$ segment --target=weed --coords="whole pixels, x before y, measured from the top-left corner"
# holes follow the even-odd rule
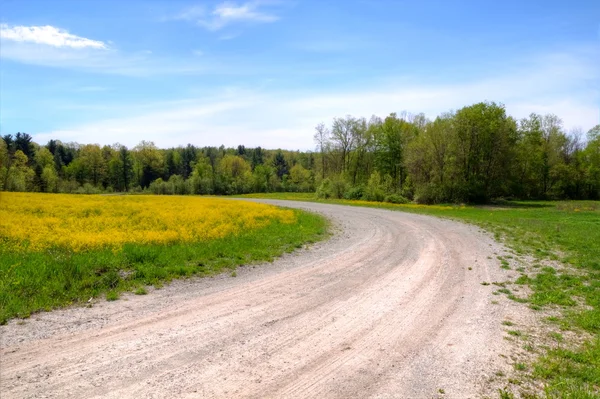
[[[113,290],[106,293],[106,300],[109,301],[114,301],[119,299],[119,293],[116,291]]]
[[[562,342],[564,339],[563,335],[559,333],[555,332],[550,332],[549,335],[551,338],[559,342]]]
[[[526,303],[529,301],[527,300],[529,299],[525,298],[518,297],[512,294],[509,294],[507,297],[512,300],[516,302],[522,303]]]
[[[514,399],[514,395],[509,391],[506,389],[500,389],[498,390],[500,399]]]
[[[523,363],[515,363],[514,366],[515,370],[520,371],[526,371],[527,369],[527,365]]]

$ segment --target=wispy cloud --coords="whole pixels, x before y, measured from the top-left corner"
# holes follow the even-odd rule
[[[48,25],[44,26],[10,26],[7,24],[0,24],[0,39],[11,41],[40,44],[49,46],[62,48],[63,47],[75,49],[83,49],[87,48],[98,49],[108,49],[107,44],[101,41],[89,39],[72,34],[65,30]]]
[[[441,113],[477,102],[488,100],[504,103],[509,114],[517,118],[527,117],[529,113],[554,113],[563,119],[567,129],[579,127],[586,131],[598,123],[598,102],[600,95],[597,89],[584,85],[588,80],[600,78],[600,72],[586,57],[580,58],[575,55],[556,55],[538,57],[519,69],[482,79],[437,85],[429,84],[381,84],[367,88],[348,90],[324,89],[281,91],[231,89],[211,92],[183,101],[175,99],[172,103],[150,104],[144,109],[131,109],[130,116],[99,121],[36,135],[36,140],[41,143],[53,138],[69,141],[111,143],[117,140],[132,147],[142,140],[152,140],[162,147],[187,144],[236,146],[240,144],[273,148],[311,149],[314,126],[320,122],[330,123],[333,118],[349,114],[368,117],[373,114],[385,116],[392,112],[425,113],[427,117],[434,118]]]
[[[31,42],[6,40],[2,38],[1,44],[0,59],[31,65],[84,71],[94,73],[120,75],[134,77],[142,77],[159,75],[196,74],[208,73],[212,71],[219,71],[220,66],[224,71],[228,69],[219,65],[215,66],[217,62],[205,60],[199,63],[198,57],[180,58],[163,58],[156,56],[149,51],[125,52],[113,47],[100,49],[87,47],[80,48],[66,47],[59,47]]]
[[[279,20],[279,16],[275,14],[272,10],[265,10],[265,3],[258,1],[239,3],[231,2],[224,2],[217,5],[211,10],[198,6],[191,7],[179,15],[176,19],[180,19],[192,21],[205,28],[210,31],[218,31],[230,25],[242,23],[270,23]]]

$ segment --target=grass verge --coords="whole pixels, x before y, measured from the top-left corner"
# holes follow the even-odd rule
[[[546,349],[528,372],[532,378],[544,382],[546,398],[600,398],[600,202],[587,201],[535,202],[507,202],[497,206],[484,207],[445,205],[428,206],[411,204],[401,205],[360,201],[336,200],[316,200],[313,194],[276,193],[263,195],[257,194],[246,197],[321,202],[380,208],[456,219],[477,225],[494,234],[495,238],[514,250],[516,255],[530,255],[534,258],[533,272],[521,271],[521,276],[513,283],[530,286],[532,292],[528,298],[520,298],[509,294],[509,298],[527,303],[534,310],[549,309],[558,310],[561,316],[552,318],[551,322],[557,324],[562,331],[574,331],[580,337],[593,337],[580,343],[563,342],[557,347]],[[502,257],[500,267],[509,268],[509,262]],[[554,265],[566,266],[558,268]]]
[[[327,221],[320,216],[298,210],[294,210],[298,222],[291,224],[274,221],[264,228],[244,232],[238,235],[196,243],[170,244],[124,244],[120,250],[104,249],[76,252],[56,248],[39,252],[0,251],[0,323],[4,324],[10,319],[16,317],[25,318],[34,312],[52,309],[76,303],[85,303],[88,299],[104,295],[110,300],[117,300],[121,291],[132,291],[141,295],[146,293],[144,285],[153,285],[157,287],[175,278],[194,276],[210,276],[234,269],[238,266],[261,261],[271,261],[282,254],[325,238],[327,230]]]

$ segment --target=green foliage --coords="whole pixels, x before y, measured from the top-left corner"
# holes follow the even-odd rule
[[[76,192],[78,194],[89,194],[87,195],[93,194],[97,194],[101,193],[101,190],[95,186],[89,183],[84,183],[84,185],[78,188]]]
[[[289,182],[290,183],[287,191],[296,191],[301,192],[312,191],[314,190],[313,177],[311,172],[303,167],[299,162],[290,169]]]
[[[500,399],[515,399],[514,394],[509,391],[505,389],[500,389],[498,390]]]
[[[349,188],[348,188],[344,194],[344,199],[351,200],[362,200],[365,194],[365,188],[362,186],[354,186]]]
[[[549,397],[554,398],[570,397],[577,398],[598,398],[598,392],[597,388],[600,384],[600,339],[597,338],[592,341],[588,342],[579,350],[575,351],[559,348],[551,350],[539,360],[534,369],[534,375],[547,381],[546,391]]]
[[[363,200],[381,202],[385,199],[385,193],[380,175],[376,170],[370,176],[363,196]]]
[[[346,190],[347,186],[343,179],[332,179],[334,180],[327,179],[323,180],[316,193],[317,198],[328,199],[330,198],[335,199],[340,199],[344,197]]]
[[[385,197],[384,202],[386,202],[394,204],[406,204],[410,202],[408,199],[398,194],[390,194]]]
[[[319,123],[314,137],[317,153],[255,148],[196,147],[192,145],[159,150],[152,142],[144,141],[130,150],[119,144],[110,146],[67,144],[52,140],[45,146],[35,145],[28,134],[5,135],[0,143],[0,189],[16,191],[72,192],[91,192],[87,189],[79,190],[86,183],[103,192],[139,192],[144,190],[164,194],[233,194],[273,192],[308,192],[318,190],[321,198],[369,199],[381,201],[391,195],[400,195],[421,204],[452,203],[485,203],[504,198],[537,199],[600,199],[600,127],[591,128],[584,143],[577,134],[567,134],[557,116],[533,114],[518,122],[507,115],[503,105],[492,102],[483,102],[464,107],[455,112],[443,114],[431,122],[422,115],[392,114],[382,119],[376,116],[367,119],[350,115],[334,119],[330,129]],[[379,175],[379,183],[372,181],[375,173]]]

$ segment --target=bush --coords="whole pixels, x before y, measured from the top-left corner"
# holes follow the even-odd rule
[[[359,200],[363,198],[365,190],[363,186],[357,186],[355,187],[350,187],[345,193],[343,197],[348,200]]]
[[[75,193],[80,187],[78,183],[73,179],[69,180],[59,180],[58,185],[58,192],[63,193]]]
[[[332,193],[331,191],[332,197],[333,197],[337,199],[342,199],[346,190],[347,184],[346,186],[346,182],[342,179],[336,179],[332,181]]]
[[[331,179],[324,179],[319,187],[316,192],[317,198],[326,199],[331,198],[340,199],[344,198],[344,194],[346,190],[346,183],[341,179],[329,180]]]
[[[382,186],[381,178],[378,172],[373,172],[370,177],[364,194],[363,199],[370,201],[375,201],[380,202],[384,201],[385,193]]]
[[[437,186],[433,184],[425,184],[417,187],[415,194],[415,201],[420,204],[432,204],[440,202],[444,198],[443,194],[442,189]]]
[[[386,202],[396,204],[406,204],[410,202],[408,199],[398,194],[389,194],[391,195],[386,196],[384,200]]]
[[[316,194],[317,198],[323,199],[327,199],[331,197],[331,182],[329,178],[323,180],[317,189]]]
[[[172,194],[172,192],[168,192],[167,188],[167,184],[164,182],[162,178],[158,178],[155,180],[149,185],[148,190],[154,194],[161,195],[168,194]]]
[[[188,194],[192,191],[190,190],[191,186],[183,177],[179,175],[172,175],[169,179],[168,183],[169,187],[170,194],[183,195]]]
[[[97,194],[101,193],[101,190],[89,183],[85,183],[83,186],[78,188],[76,192],[78,194]]]

